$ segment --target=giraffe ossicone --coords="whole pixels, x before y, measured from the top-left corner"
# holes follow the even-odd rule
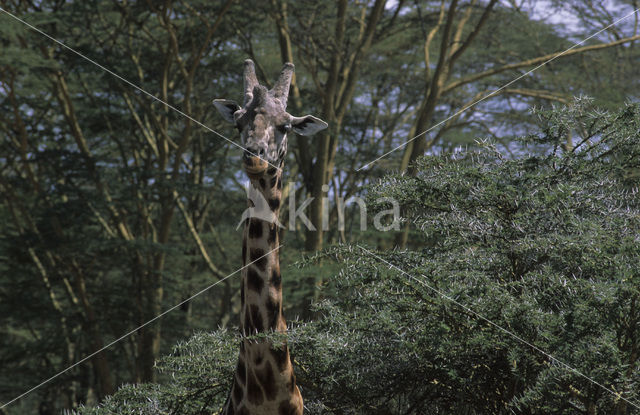
[[[252,60],[246,60],[244,64],[244,97],[242,107],[230,100],[216,99],[213,103],[224,119],[234,124],[240,133],[241,143],[244,149],[243,167],[250,181],[248,196],[248,208],[243,215],[244,227],[243,233],[242,256],[243,265],[250,264],[242,270],[240,330],[245,337],[253,334],[272,332],[286,333],[287,328],[282,309],[282,280],[280,272],[279,253],[278,215],[282,197],[282,169],[287,151],[287,136],[290,130],[302,135],[311,135],[328,127],[325,122],[311,115],[297,117],[287,113],[286,109],[290,83],[294,72],[294,66],[290,63],[285,64],[274,87],[270,90],[259,84]],[[222,410],[222,415],[303,415],[303,400],[297,385],[286,341],[275,345],[271,339],[250,340],[245,338],[241,341],[238,361],[229,397]]]

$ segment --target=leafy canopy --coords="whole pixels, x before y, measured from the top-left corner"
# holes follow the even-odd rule
[[[432,156],[420,160],[418,176],[389,175],[368,189],[371,202],[382,196],[397,198],[404,208],[404,218],[416,226],[414,250],[368,254],[358,246],[342,246],[325,251],[322,256],[335,258],[343,268],[324,285],[323,299],[315,305],[319,317],[315,321],[294,324],[288,336],[309,414],[536,413],[638,413],[639,391],[640,369],[637,350],[640,343],[639,275],[640,251],[640,213],[637,196],[640,167],[640,107],[632,104],[614,113],[592,109],[588,100],[582,99],[567,108],[536,112],[545,126],[542,133],[522,138],[512,150],[519,157],[507,158],[490,143],[481,143],[478,151]],[[134,413],[144,407],[147,413],[199,413],[217,410],[226,396],[235,359],[235,338],[225,331],[196,335],[159,363],[159,369],[172,375],[169,384],[124,387],[100,408],[84,410],[80,413]],[[436,290],[549,354],[543,354],[443,297]],[[568,145],[568,133],[580,131],[579,141]],[[300,264],[311,268],[317,258],[309,258]]]

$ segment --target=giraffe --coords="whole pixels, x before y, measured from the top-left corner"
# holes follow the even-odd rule
[[[247,59],[244,63],[244,101],[242,107],[230,100],[216,99],[213,103],[224,119],[234,124],[239,131],[243,148],[243,166],[250,182],[249,192],[259,192],[266,202],[265,206],[269,214],[253,215],[245,220],[243,234],[242,255],[243,265],[250,264],[242,270],[240,328],[243,336],[270,331],[286,333],[287,327],[282,311],[282,283],[279,262],[279,241],[277,220],[282,194],[282,169],[287,150],[287,135],[291,130],[302,135],[312,135],[328,126],[325,122],[310,115],[295,117],[286,112],[287,99],[294,66],[290,63],[285,63],[275,86],[270,90],[258,83],[253,62]],[[230,393],[222,410],[222,415],[303,415],[303,400],[297,385],[286,341],[281,344],[274,344],[268,340],[242,339],[240,346],[239,356]],[[249,196],[248,206],[254,208],[253,198]]]

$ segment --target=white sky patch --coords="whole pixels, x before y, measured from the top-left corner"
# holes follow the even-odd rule
[[[588,32],[599,29],[628,13],[633,10],[632,6],[627,4],[622,4],[618,1],[614,0],[599,0],[597,10],[590,13],[600,14],[604,11],[610,15],[609,21],[603,21],[599,24],[587,28],[576,11],[571,8],[571,3],[567,2],[563,2],[560,6],[556,5],[550,0],[536,0],[526,9],[532,19],[554,25],[564,34],[568,34],[572,38],[581,38]],[[619,29],[621,29],[628,25],[633,25],[633,19],[627,19],[629,20],[620,22]],[[610,41],[609,36],[606,31],[596,38],[602,41]],[[625,32],[624,28],[621,32]],[[625,34],[630,36],[630,33]]]
[[[575,11],[570,8],[570,3],[564,3],[560,6],[554,5],[552,0],[533,0],[523,2],[522,9],[530,15],[532,19],[558,26],[566,34],[573,36],[583,36],[586,29]],[[598,4],[603,6],[604,9],[614,18],[631,10],[629,5],[624,5],[614,0],[599,0]],[[384,8],[389,11],[395,10],[398,4],[398,0],[388,0]],[[499,3],[502,7],[511,8],[514,6],[508,0],[503,0]],[[404,6],[403,10],[407,11],[416,6],[411,3]],[[486,2],[478,6],[486,5]],[[463,7],[464,3],[458,7]]]

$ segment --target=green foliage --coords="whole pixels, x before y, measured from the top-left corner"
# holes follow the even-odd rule
[[[188,341],[177,344],[170,355],[164,357],[157,362],[157,371],[167,375],[168,380],[163,384],[135,384],[122,386],[117,393],[109,397],[97,407],[82,407],[78,413],[90,415],[123,414],[138,414],[142,413],[150,415],[173,414],[193,414],[210,413],[219,409],[222,405],[229,389],[237,357],[238,338],[223,329],[211,333],[199,333],[192,336]]]
[[[518,149],[519,159],[507,159],[487,142],[479,152],[448,154],[421,160],[418,177],[392,176],[380,183],[371,194],[372,200],[382,195],[401,200],[412,223],[423,232],[424,247],[417,261],[407,261],[407,254],[382,255],[436,289],[554,356],[588,377],[636,402],[640,370],[636,349],[640,335],[637,306],[640,219],[638,215],[637,178],[633,174],[640,160],[640,146],[638,140],[639,108],[633,104],[614,114],[590,108],[588,100],[578,100],[573,106],[552,112],[536,111],[545,124],[544,134],[525,137]],[[434,305],[423,308],[424,315],[436,315],[452,335],[438,340],[434,350],[450,351],[441,356],[448,375],[436,378],[439,383],[460,394],[453,406],[437,406],[452,411],[468,407],[481,414],[511,409],[529,413],[570,413],[595,409],[609,414],[626,404],[571,370],[460,309],[434,292],[417,287],[424,293],[420,300]],[[567,150],[567,135],[582,130],[580,141]],[[549,148],[548,154],[528,153],[530,142]],[[428,331],[437,333],[435,324]]]
[[[549,112],[535,111],[546,125],[545,132],[520,139],[518,160],[506,158],[488,141],[477,151],[422,158],[417,177],[388,176],[369,188],[371,201],[383,196],[401,199],[407,219],[414,223],[423,239],[411,251],[370,252],[368,247],[342,245],[301,261],[302,268],[314,268],[318,260],[334,259],[342,268],[323,285],[323,299],[315,304],[316,320],[294,323],[288,336],[298,378],[309,414],[423,414],[427,413],[508,414],[640,413],[637,408],[620,399],[617,393],[637,406],[640,369],[637,348],[640,343],[640,273],[639,215],[637,170],[640,162],[640,107],[630,105],[615,113],[593,110],[587,100],[578,100],[570,107]],[[216,410],[224,400],[235,359],[235,339],[224,330],[194,336],[157,365],[172,380],[163,386],[127,386],[97,409],[81,410],[87,414],[169,413],[195,414]],[[571,150],[566,150],[567,131],[588,132]],[[549,151],[540,155],[540,145]]]

